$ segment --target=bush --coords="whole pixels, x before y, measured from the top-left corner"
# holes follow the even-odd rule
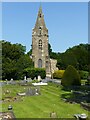
[[[79,71],[80,77],[82,79],[87,79],[89,74],[89,72],[87,71]]]
[[[57,79],[61,79],[62,78],[65,71],[66,70],[58,70],[53,73],[53,78]]]
[[[32,79],[33,79],[36,77],[37,79],[39,74],[43,80],[46,76],[46,72],[44,68],[30,68],[32,69],[28,68],[24,70],[24,75],[25,73],[26,77],[28,77]]]
[[[78,72],[77,71],[73,66],[69,65],[66,69],[63,76],[61,83],[62,85],[67,87],[70,86],[76,86],[81,85],[80,77]]]

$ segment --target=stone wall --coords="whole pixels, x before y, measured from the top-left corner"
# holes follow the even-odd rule
[[[54,71],[58,70],[57,66],[56,68],[57,60],[55,59],[50,59],[51,65],[51,72],[53,75]]]

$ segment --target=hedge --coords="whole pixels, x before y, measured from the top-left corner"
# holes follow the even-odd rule
[[[58,70],[53,73],[53,78],[56,79],[61,79],[62,78],[65,71],[66,70]]]
[[[62,79],[61,82],[62,85],[67,87],[70,86],[77,86],[81,85],[81,82],[79,74],[75,68],[73,66],[69,65],[66,69],[65,71]]]
[[[24,75],[25,73],[26,77],[33,79],[36,77],[36,79],[37,79],[39,75],[40,75],[43,80],[46,76],[46,72],[44,68],[30,68],[32,69],[28,68],[24,70]]]

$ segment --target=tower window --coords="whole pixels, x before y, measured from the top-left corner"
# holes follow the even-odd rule
[[[41,27],[39,27],[39,30],[41,30]]]
[[[40,16],[41,19],[41,12],[39,16]]]
[[[39,27],[39,33],[41,36],[41,27]]]
[[[42,49],[42,40],[39,40],[39,46],[38,44],[39,49],[43,50]]]

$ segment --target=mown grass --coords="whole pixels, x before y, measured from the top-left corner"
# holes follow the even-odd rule
[[[81,106],[80,108],[80,104],[72,104],[64,102],[61,98],[61,95],[64,94],[70,94],[70,92],[62,90],[60,87],[61,86],[56,85],[52,83],[48,83],[50,84],[47,86],[41,86],[41,95],[37,96],[28,96],[22,97],[22,101],[18,101],[14,102],[13,101],[9,102],[4,102],[2,105],[3,108],[2,109],[3,111],[7,111],[9,103],[10,104],[13,106],[13,111],[17,119],[18,118],[48,118],[50,117],[50,113],[54,111],[55,112],[57,113],[58,118],[73,118],[73,115],[76,114],[86,113],[88,116],[88,111],[84,110]],[[2,88],[3,91],[5,91],[8,89],[8,90],[12,92],[8,93],[10,94],[4,95],[4,92],[3,93],[2,91],[3,95],[2,97],[5,98],[7,96],[11,96],[15,97],[17,94],[17,92],[22,92],[26,90],[27,88],[27,86],[11,85],[7,85]]]

